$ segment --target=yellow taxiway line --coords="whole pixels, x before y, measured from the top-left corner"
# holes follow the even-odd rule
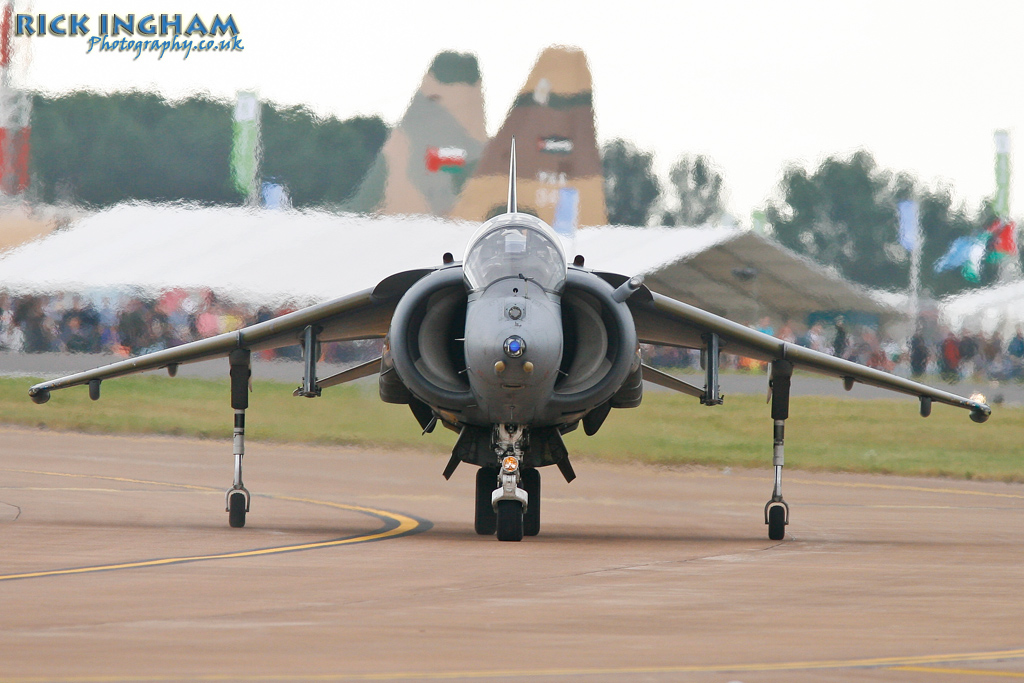
[[[793,483],[828,486],[846,488],[867,488],[883,490],[920,492],[941,494],[989,497],[1013,499],[1024,499],[1024,495],[950,488],[939,488],[920,486],[887,484],[860,482],[833,482],[803,479],[790,477],[786,481]]]
[[[954,675],[959,676],[970,676],[1000,678],[1011,678],[1024,679],[1024,672],[1001,671],[997,670],[967,669],[936,667],[912,666],[897,666],[895,667],[888,667],[888,670],[927,673],[937,673]]]
[[[490,679],[505,678],[581,677],[608,675],[680,674],[689,673],[752,673],[862,668],[881,668],[894,671],[949,673],[1003,677],[1024,677],[1024,673],[922,666],[922,665],[958,662],[974,662],[1024,658],[1024,649],[917,656],[766,663],[637,667],[518,669],[503,669],[430,672],[420,671],[365,673],[305,674],[249,674],[241,676],[250,681],[402,681]],[[66,683],[152,683],[166,681],[181,680],[181,676],[169,675],[109,675],[61,678]],[[218,681],[237,680],[240,676],[239,671],[229,674],[186,676],[188,681]],[[41,677],[0,678],[0,683],[48,683],[57,679]]]
[[[223,553],[174,557],[132,562],[0,575],[0,581],[5,581],[53,576],[81,574],[194,562],[260,556],[363,543],[402,536],[426,530],[429,523],[403,514],[378,509],[299,497],[276,495],[264,495],[268,498],[325,506],[368,515],[385,521],[385,528],[374,532],[338,539]],[[206,492],[220,492],[211,487],[98,475],[91,475],[18,469],[4,469],[4,471],[47,476],[96,479],[126,483],[160,486]]]

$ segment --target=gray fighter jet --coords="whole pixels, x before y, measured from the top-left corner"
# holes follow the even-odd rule
[[[770,362],[771,417],[774,423],[774,488],[764,513],[770,539],[781,540],[790,515],[781,490],[784,438],[793,368],[802,368],[841,378],[848,390],[857,382],[917,396],[922,416],[929,416],[933,401],[967,409],[975,423],[987,420],[992,410],[983,401],[966,398],[777,339],[647,289],[641,278],[587,269],[581,256],[568,266],[560,239],[545,222],[516,210],[515,144],[512,140],[507,212],[483,223],[470,242],[461,263],[446,253],[440,266],[394,274],[372,288],[235,331],[35,385],[28,392],[33,401],[45,404],[53,390],[87,384],[91,399],[99,399],[102,380],[165,367],[173,377],[180,364],[216,358],[228,358],[234,423],[234,481],[225,498],[231,527],[243,527],[251,498],[241,479],[252,351],[302,344],[305,374],[295,396],[316,397],[325,388],[379,372],[379,391],[382,401],[408,405],[424,432],[432,431],[438,422],[460,434],[443,475],[448,479],[461,461],[477,466],[475,531],[506,541],[520,541],[524,535],[536,535],[540,528],[540,467],[555,465],[568,482],[575,477],[561,436],[581,425],[588,436],[597,433],[612,408],[634,408],[641,403],[644,380],[688,394],[711,406],[723,403],[717,384],[721,351]],[[322,342],[384,337],[382,357],[332,376],[317,378],[317,345]],[[639,343],[700,349],[706,382],[700,388],[643,364]]]

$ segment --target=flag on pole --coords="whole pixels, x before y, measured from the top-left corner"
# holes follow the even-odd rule
[[[257,180],[259,157],[259,102],[255,92],[240,91],[237,96],[233,126],[233,144],[231,162],[232,176],[235,187],[248,199],[255,199],[258,187]]]
[[[425,162],[428,172],[433,173],[440,171],[448,173],[460,173],[465,171],[467,152],[465,149],[453,147],[428,147],[426,153]]]
[[[981,270],[986,251],[986,244],[983,237],[982,239],[974,238],[970,245],[968,252],[966,261],[963,265],[961,272],[964,278],[972,283],[976,283],[980,282]]]
[[[1016,227],[1014,222],[997,218],[986,230],[989,236],[990,255],[989,253],[989,261],[998,261],[1008,256],[1015,256],[1018,252],[1016,237]]]
[[[907,251],[911,252],[917,247],[919,230],[919,207],[917,201],[902,201],[898,203],[899,223],[899,242]]]
[[[955,239],[951,244],[947,252],[934,263],[933,269],[935,273],[941,273],[961,266],[968,260],[974,241],[971,237],[962,236]]]
[[[995,168],[997,189],[993,204],[993,209],[998,217],[1007,219],[1009,215],[1010,167],[1010,146],[1009,133],[1003,129],[995,132],[996,156],[996,163]]]

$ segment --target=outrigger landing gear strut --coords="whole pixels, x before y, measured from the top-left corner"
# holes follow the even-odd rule
[[[785,528],[789,522],[789,508],[782,496],[781,486],[784,461],[784,441],[785,421],[788,417],[791,380],[793,364],[785,360],[777,360],[772,362],[770,386],[771,390],[771,411],[774,427],[773,463],[775,472],[774,486],[771,500],[765,505],[765,522],[768,527],[770,540],[783,540],[785,533]]]
[[[234,410],[233,450],[234,454],[234,479],[232,487],[226,492],[226,510],[229,515],[229,526],[237,528],[244,527],[246,514],[249,510],[250,496],[242,481],[242,461],[244,454],[245,411],[248,406],[249,383],[251,375],[251,352],[246,349],[236,349],[229,354],[231,386],[231,405]]]

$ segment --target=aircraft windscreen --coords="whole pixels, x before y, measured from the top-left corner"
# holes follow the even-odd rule
[[[549,236],[534,228],[514,225],[495,228],[480,237],[468,250],[463,265],[467,280],[472,290],[480,290],[500,279],[521,276],[537,283],[546,290],[559,291],[563,288],[566,277],[566,263],[562,252]]]

